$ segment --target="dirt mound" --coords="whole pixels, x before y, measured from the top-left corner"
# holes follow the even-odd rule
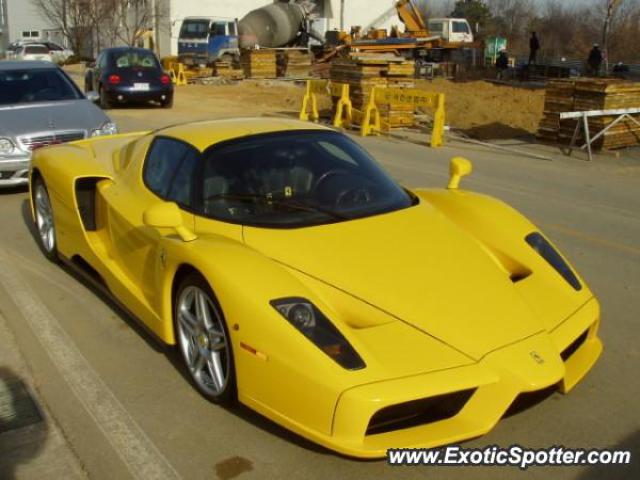
[[[436,79],[432,81],[419,81],[417,87],[446,94],[446,104],[447,124],[456,129],[461,129],[467,134],[475,138],[484,140],[505,139],[535,134],[543,114],[544,100],[544,89],[534,89],[515,87],[483,81],[457,82],[440,79]]]

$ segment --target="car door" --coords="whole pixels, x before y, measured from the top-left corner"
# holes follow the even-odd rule
[[[205,153],[201,161],[196,178],[194,193],[195,209],[195,232],[198,236],[219,235],[242,242],[243,238],[242,218],[234,215],[234,211],[242,206],[231,200],[225,200],[225,195],[238,193],[248,190],[238,181],[234,181],[238,176],[232,174],[233,168],[228,169],[224,166],[236,163],[231,156],[219,156],[214,150]]]
[[[160,302],[156,288],[156,266],[160,253],[158,249],[163,235],[169,234],[143,224],[143,214],[149,207],[164,201],[175,202],[180,206],[185,226],[193,230],[194,218],[191,210],[193,176],[200,157],[200,152],[187,143],[168,137],[156,137],[151,143],[145,156],[141,182],[136,171],[133,178],[125,179],[102,193],[106,203],[110,244],[109,252],[115,261],[121,273],[151,310],[156,311]]]

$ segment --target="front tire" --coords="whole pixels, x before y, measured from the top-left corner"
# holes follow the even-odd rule
[[[236,387],[234,361],[230,336],[220,306],[207,282],[197,273],[188,274],[180,283],[174,302],[174,323],[177,345],[189,373],[198,391],[206,398],[215,403],[224,404],[232,403],[236,398]]]
[[[49,195],[44,181],[40,176],[33,181],[33,201],[35,216],[35,224],[38,234],[38,243],[46,257],[53,262],[57,262],[58,258],[57,243],[54,216]]]

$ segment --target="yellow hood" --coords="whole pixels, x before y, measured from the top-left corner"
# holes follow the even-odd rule
[[[477,360],[495,349],[519,341],[544,329],[518,294],[509,277],[486,252],[480,244],[429,204],[423,202],[417,206],[388,214],[333,224],[297,229],[281,229],[245,228],[245,243],[269,257],[303,273],[329,284],[444,342]]]

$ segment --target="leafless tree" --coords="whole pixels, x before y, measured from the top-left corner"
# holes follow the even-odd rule
[[[155,12],[153,12],[151,2],[147,0],[111,0],[113,3],[115,34],[118,39],[125,44],[133,47],[138,41],[148,30],[153,28],[155,17]]]
[[[33,0],[33,4],[43,17],[58,28],[66,38],[75,52],[80,55],[84,52],[92,27],[89,12],[90,0]]]
[[[163,22],[159,21],[168,17],[168,2],[148,0],[33,0],[35,6],[41,16],[57,27],[68,40],[71,46],[78,55],[89,56],[102,48],[122,44],[132,46],[136,45],[140,39],[154,30]]]

